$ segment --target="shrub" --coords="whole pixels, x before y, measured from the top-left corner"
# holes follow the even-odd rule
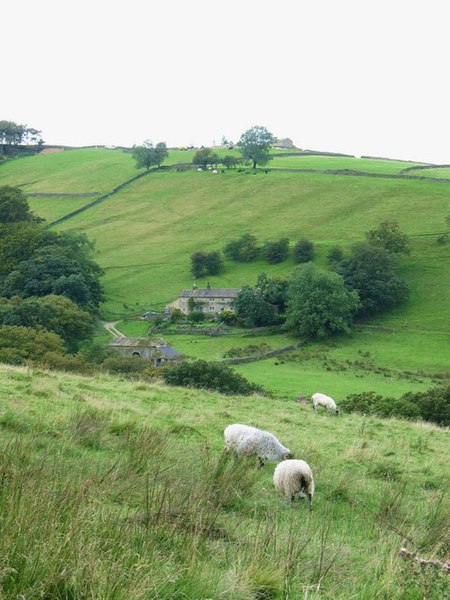
[[[164,371],[163,377],[165,382],[170,385],[190,387],[215,390],[225,394],[236,394],[249,395],[256,392],[262,392],[263,390],[260,386],[250,383],[243,377],[225,365],[201,360],[191,362],[186,362],[168,369]]]
[[[143,371],[149,367],[149,361],[139,357],[129,357],[113,356],[106,359],[102,364],[103,369],[110,373],[117,374],[121,374],[131,376],[135,376],[145,372]]]
[[[426,421],[430,421],[442,426],[450,426],[450,385],[431,388],[425,392],[412,393],[408,393],[401,397],[403,400],[414,403],[419,408],[421,417]]]
[[[217,319],[218,321],[226,325],[235,325],[237,320],[235,315],[234,312],[228,309],[224,309],[218,314]]]
[[[245,234],[238,239],[228,242],[224,248],[224,255],[231,260],[242,262],[249,262],[256,258],[259,253],[257,238],[251,234]]]
[[[281,262],[285,260],[288,256],[289,252],[289,241],[286,237],[274,242],[266,242],[263,249],[263,254],[269,264],[276,264]]]
[[[202,277],[208,275],[216,275],[223,271],[224,266],[221,252],[217,251],[213,252],[207,252],[199,251],[191,255],[191,272],[194,277]]]
[[[294,247],[293,254],[294,263],[296,264],[308,262],[312,260],[314,252],[314,247],[312,242],[306,239],[300,239]]]
[[[194,311],[189,314],[189,320],[191,320],[193,322],[202,322],[204,321],[206,317],[205,313],[198,311]]]
[[[331,248],[327,255],[327,259],[328,261],[331,265],[335,265],[340,262],[343,258],[344,254],[342,248],[339,246],[333,246],[335,247]]]

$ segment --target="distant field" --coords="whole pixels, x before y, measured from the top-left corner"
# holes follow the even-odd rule
[[[78,198],[44,197],[34,198],[29,196],[28,201],[32,211],[36,214],[43,218],[48,222],[51,222],[93,201],[96,197]]]
[[[413,170],[408,172],[407,174],[416,176],[421,177],[442,178],[446,179],[450,179],[450,167],[441,167],[443,168],[421,169]]]
[[[268,165],[271,168],[319,169],[328,170],[345,169],[375,173],[397,174],[403,169],[408,166],[412,166],[416,163],[411,163],[399,161],[390,161],[386,160],[323,156],[294,156],[278,157],[272,159]]]
[[[79,193],[94,192],[105,193],[123,181],[134,176],[138,173],[131,155],[120,150],[93,149],[68,150],[51,154],[40,155],[7,161],[0,165],[0,185],[12,185],[21,187],[26,192],[53,193]]]

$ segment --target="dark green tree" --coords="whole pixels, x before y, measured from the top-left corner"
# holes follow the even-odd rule
[[[244,286],[239,293],[235,301],[234,308],[237,319],[246,327],[259,327],[273,324],[275,319],[273,311],[269,303],[263,297],[259,291],[248,286]]]
[[[273,242],[266,242],[263,247],[262,252],[264,256],[269,264],[276,264],[282,262],[288,258],[289,252],[289,241],[286,237],[281,239]]]
[[[224,253],[227,258],[239,262],[249,262],[256,258],[260,251],[257,239],[254,235],[249,233],[241,236],[239,239],[228,242],[224,248]]]
[[[9,297],[16,295],[25,298],[32,296],[44,296],[52,294],[65,295],[82,307],[91,310],[97,308],[102,298],[102,293],[99,278],[102,271],[95,262],[86,255],[86,249],[83,245],[82,238],[89,245],[87,238],[77,236],[79,244],[72,236],[60,235],[59,244],[39,248],[32,257],[19,263],[13,271],[9,273],[5,279],[2,294]]]
[[[346,289],[343,279],[338,274],[319,271],[312,264],[297,268],[289,282],[288,299],[285,328],[300,336],[304,336],[308,338],[323,338],[335,334],[350,333],[353,316],[359,305],[358,293]]]
[[[224,265],[222,255],[220,251],[210,252],[205,252],[199,251],[191,255],[191,271],[194,277],[202,277],[208,275],[216,275],[223,271]]]
[[[239,158],[229,155],[225,155],[221,160],[221,162],[227,169],[236,168],[236,165],[239,164]]]
[[[89,339],[92,335],[94,327],[94,322],[90,314],[82,310],[72,301],[68,298],[56,295],[41,297],[33,297],[23,300],[16,298],[9,302],[9,312],[0,316],[0,323],[6,325],[12,325],[46,329],[59,335],[65,342],[68,351],[73,352],[78,349],[80,341]]]
[[[293,259],[295,264],[305,263],[311,261],[313,257],[314,253],[314,246],[312,242],[306,239],[301,239],[295,244],[293,251]]]
[[[366,233],[366,237],[369,243],[380,247],[393,254],[409,253],[409,240],[408,236],[400,231],[398,222],[393,220],[389,220],[380,223],[380,224],[377,228]]]
[[[329,264],[333,267],[334,267],[343,259],[344,255],[342,248],[339,246],[333,246],[329,251],[327,255],[327,259]]]
[[[143,168],[149,170],[151,166],[156,166],[159,168],[168,155],[166,144],[164,142],[160,142],[154,146],[152,142],[146,139],[142,146],[133,147],[132,154],[136,162],[136,168],[140,169]]]
[[[193,164],[205,169],[210,165],[216,165],[220,162],[220,158],[217,153],[216,153],[210,148],[205,147],[198,150],[195,154],[193,158]]]
[[[253,126],[242,134],[237,145],[242,155],[244,160],[252,160],[253,169],[256,169],[257,164],[264,165],[270,160],[270,149],[276,138],[265,127],[259,126]]]
[[[358,311],[358,315],[370,315],[396,306],[405,302],[409,295],[409,289],[406,283],[397,273],[397,261],[395,255],[389,252],[380,246],[365,242],[353,245],[350,256],[344,259],[337,265],[336,270],[343,278],[347,287],[358,292],[361,303]]]
[[[269,278],[265,273],[261,273],[258,277],[256,286],[256,289],[266,301],[280,313],[284,313],[287,300],[288,284],[288,280],[284,278]]]
[[[0,187],[0,224],[7,224],[19,222],[37,222],[40,220],[31,213],[26,196],[19,188],[8,186]]]

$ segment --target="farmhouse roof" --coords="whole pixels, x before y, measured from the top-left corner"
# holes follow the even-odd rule
[[[180,295],[181,298],[214,298],[218,297],[227,298],[236,298],[240,292],[240,288],[197,288],[199,289],[187,290],[183,290]]]

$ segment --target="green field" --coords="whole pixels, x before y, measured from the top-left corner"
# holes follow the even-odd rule
[[[350,340],[339,340],[338,348],[328,352],[338,360],[357,361],[362,351],[369,350],[377,367],[424,372],[421,382],[366,372],[324,370],[322,361],[308,363],[310,383],[304,383],[296,363],[275,364],[269,362],[238,367],[249,378],[282,395],[291,395],[303,388],[317,390],[322,377],[343,395],[368,386],[398,396],[410,386],[418,390],[429,384],[433,373],[447,371],[450,363],[449,323],[450,303],[449,253],[446,244],[437,244],[437,237],[446,231],[449,206],[447,184],[417,181],[331,175],[301,172],[259,172],[255,175],[226,169],[217,175],[206,172],[154,171],[99,204],[64,222],[57,229],[82,229],[96,244],[95,258],[104,269],[106,300],[101,309],[103,319],[117,320],[153,308],[160,309],[176,298],[182,288],[191,288],[190,255],[197,250],[220,250],[227,241],[246,232],[253,232],[261,242],[287,236],[294,243],[304,236],[315,243],[315,264],[326,267],[326,254],[336,243],[346,249],[351,243],[364,239],[365,231],[388,219],[395,219],[411,241],[411,254],[401,258],[401,271],[411,288],[411,297],[406,305],[373,319],[369,324],[394,329],[395,336],[381,330],[370,336],[358,333]],[[0,184],[29,184],[25,190],[72,193],[96,189],[104,192],[137,173],[131,155],[118,150],[84,149],[9,161],[0,166]],[[260,259],[248,264],[226,262],[225,273],[208,279],[212,286],[235,287],[255,283],[259,273],[265,271],[269,276],[288,275],[294,266],[292,260],[273,266]],[[193,357],[218,358],[236,342],[232,337],[217,341],[175,337],[172,344]],[[31,205],[37,213],[51,220],[91,200],[60,198],[32,198]],[[399,162],[321,156],[286,157],[273,160],[305,160],[316,168],[328,169],[335,161],[348,160],[371,165],[375,172],[401,167]],[[170,151],[171,163],[190,162],[194,151]],[[283,345],[285,337],[280,336],[271,343]],[[205,285],[207,280],[198,280],[197,285]],[[235,345],[252,343],[244,340]]]
[[[1,596],[6,600],[21,598],[96,598],[128,600],[191,598],[237,600],[310,598],[318,600],[379,599],[440,600],[447,597],[446,574],[433,567],[417,568],[397,555],[405,537],[422,558],[444,560],[448,541],[448,432],[434,426],[346,415],[336,418],[290,401],[260,397],[227,397],[200,391],[118,380],[102,374],[92,378],[12,367],[0,367],[0,446],[2,454],[0,501],[0,536]],[[272,482],[274,462],[256,470],[256,458],[236,462],[221,454],[223,428],[233,422],[245,422],[273,431],[294,454],[310,462],[317,486],[311,514],[304,502],[291,507],[287,499],[277,495]]]
[[[414,163],[409,163],[401,161],[393,161],[377,159],[369,159],[348,157],[318,156],[307,155],[303,156],[275,156],[268,166],[271,168],[313,169],[328,170],[334,170],[345,169],[370,173],[399,174],[405,167],[414,165]]]
[[[421,177],[442,178],[446,179],[450,179],[450,167],[439,167],[441,168],[420,169],[408,171],[407,174]]]

